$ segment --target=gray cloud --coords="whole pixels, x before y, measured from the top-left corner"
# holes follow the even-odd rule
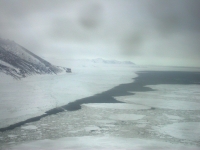
[[[94,3],[83,4],[86,5],[85,7],[81,8],[83,10],[80,10],[79,19],[81,25],[83,25],[83,27],[88,28],[94,28],[99,26],[97,25],[100,25],[102,20],[100,19],[103,17],[102,10],[103,12],[102,8],[103,9],[101,5],[97,3],[96,3],[92,2]]]
[[[174,65],[189,65],[198,66],[197,61],[200,65],[200,45],[198,39],[200,39],[200,1],[198,0],[140,0],[88,0],[45,0],[0,0],[0,7],[1,11],[0,16],[0,36],[3,38],[8,38],[17,42],[38,54],[47,55],[55,53],[59,55],[59,52],[63,57],[63,51],[69,54],[65,56],[68,57],[72,53],[74,57],[79,57],[83,51],[85,57],[114,57],[120,59],[131,59],[142,64],[152,64],[151,60],[157,58],[159,64],[167,65],[174,62]]]

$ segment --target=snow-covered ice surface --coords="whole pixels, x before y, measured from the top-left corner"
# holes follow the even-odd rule
[[[149,149],[154,150],[164,149],[165,150],[171,149],[180,150],[187,149],[194,150],[198,150],[198,147],[192,146],[184,146],[180,144],[173,144],[161,141],[152,140],[148,140],[133,138],[129,138],[111,137],[107,136],[101,137],[83,136],[83,137],[62,138],[54,140],[49,140],[49,139],[38,141],[23,144],[15,147],[16,148],[11,148],[11,150],[28,150],[32,149],[43,150],[43,149],[48,150],[55,150],[60,149],[58,150],[65,149],[85,149],[83,150],[92,149],[130,149],[145,150]]]
[[[177,138],[190,140],[197,141],[199,142],[200,140],[200,122],[181,122],[179,123],[175,123],[167,125],[159,129],[159,133],[160,132],[164,134],[168,134],[172,136]]]
[[[129,65],[106,66],[98,65],[100,66],[86,67],[77,67],[77,65],[73,71],[72,67],[72,73],[67,73],[55,75],[43,75],[31,76],[26,78],[19,81],[6,76],[6,75],[1,74],[0,85],[1,83],[0,94],[1,97],[0,102],[0,128],[4,127],[17,122],[22,121],[26,119],[44,114],[44,112],[50,109],[64,105],[81,98],[88,97],[93,95],[107,90],[122,83],[128,83],[133,81],[132,78],[137,76],[133,71]]]
[[[168,119],[173,120],[181,120],[185,118],[183,118],[178,116],[165,114],[166,115]]]
[[[83,105],[91,107],[109,109],[132,109],[137,110],[146,109],[150,109],[150,107],[146,106],[145,106],[134,104],[118,103],[92,103],[88,104],[83,104]]]
[[[139,92],[131,91],[136,95],[120,96],[114,98],[127,103],[106,104],[100,103],[83,104],[81,109],[76,111],[69,111],[63,112],[53,115],[46,116],[38,121],[29,123],[11,130],[0,133],[0,149],[7,150],[14,150],[47,149],[51,150],[60,149],[182,149],[200,149],[199,127],[200,120],[199,97],[200,93],[198,89],[200,89],[198,85],[147,85],[157,91]],[[78,97],[84,97],[93,93],[98,93],[113,87],[117,84],[132,82],[131,78],[135,76],[128,66],[128,68],[122,66],[114,67],[108,66],[104,69],[101,65],[97,67],[91,67],[76,71],[76,67],[74,73],[58,75],[57,78],[53,76],[43,76],[27,78],[26,82],[21,80],[33,88],[38,88],[37,92],[43,90],[40,94],[52,101],[51,105],[62,105],[74,100],[71,98],[75,95]],[[44,99],[43,103],[50,105],[50,101]],[[65,82],[70,84],[72,90],[65,85]],[[42,105],[40,103],[40,110],[44,113]],[[14,137],[10,137],[7,135],[14,135]],[[130,68],[132,69],[141,70],[137,68]],[[104,72],[104,80],[102,78]],[[97,77],[93,77],[94,73]],[[32,80],[31,83],[27,80]],[[42,78],[44,80],[37,80]],[[37,83],[40,82],[41,86]]]
[[[145,92],[132,92],[136,94],[135,95],[127,96],[116,97],[117,100],[130,103],[143,105],[144,106],[167,109],[182,110],[200,110],[200,85],[176,85],[166,84],[164,85],[151,85],[145,86],[156,90],[157,91]]]
[[[129,114],[116,114],[112,115],[108,118],[115,120],[120,120],[124,121],[133,120],[138,120],[143,118],[145,116],[143,115]]]
[[[166,120],[161,121],[162,119],[158,117],[158,118],[155,117],[156,120],[159,120],[164,124],[160,126],[153,126],[152,128],[155,132],[159,132],[164,136],[168,135],[179,139],[183,139],[191,141],[196,141],[200,142],[200,120],[198,119],[200,107],[200,85],[170,85],[166,84],[164,85],[151,85],[145,86],[151,88],[156,91],[142,92],[132,92],[136,94],[129,96],[124,96],[116,97],[116,99],[127,103],[134,104],[151,107],[159,110],[163,110],[163,113],[159,114]],[[170,123],[165,124],[166,121]]]
[[[9,138],[13,138],[17,137],[17,135],[8,135]]]
[[[185,139],[173,136],[164,132],[169,131],[166,126],[173,124],[173,121],[167,119],[166,114],[170,114],[177,113],[177,116],[181,116],[179,112],[175,112],[168,110],[162,110],[150,109],[146,110],[114,109],[92,107],[84,105],[81,110],[70,112],[62,112],[58,114],[48,116],[36,122],[29,123],[29,124],[23,126],[28,126],[32,125],[38,128],[34,130],[26,130],[21,128],[17,128],[14,130],[3,132],[1,141],[9,141],[8,143],[2,145],[2,149],[9,150],[50,149],[54,150],[57,149],[157,149],[199,149],[199,142],[192,139]],[[191,118],[186,115],[183,122],[192,122]],[[17,138],[9,138],[5,135],[17,135]],[[189,114],[192,112],[185,112],[185,114]],[[196,137],[199,137],[198,131]],[[111,118],[115,116],[118,118]],[[191,132],[195,135],[197,133]],[[200,119],[195,121],[200,121]]]
[[[26,126],[22,126],[21,129],[29,130],[33,130],[37,129],[37,127],[33,125],[30,125]]]

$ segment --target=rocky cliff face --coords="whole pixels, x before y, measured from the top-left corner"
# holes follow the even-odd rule
[[[8,75],[10,75],[17,79],[19,79],[25,77],[29,75],[38,74],[56,74],[62,71],[62,69],[53,65],[36,55],[29,51],[23,47],[14,42],[9,40],[5,40],[0,38],[0,72],[2,72]]]

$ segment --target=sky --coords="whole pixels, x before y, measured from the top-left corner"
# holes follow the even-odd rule
[[[12,40],[38,55],[42,57],[48,57],[60,59],[67,59],[98,58],[122,60],[129,60],[139,65],[152,65],[175,66],[187,66],[200,67],[200,0],[0,0],[0,37],[6,39]]]

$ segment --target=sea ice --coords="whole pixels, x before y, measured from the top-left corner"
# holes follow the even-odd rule
[[[153,149],[151,150],[159,149],[166,150],[171,149],[180,150],[184,149],[191,150],[198,150],[199,148],[200,147],[193,146],[189,146],[181,144],[172,144],[168,142],[166,142],[155,140],[146,139],[132,138],[123,138],[106,136],[102,137],[92,136],[85,136],[81,137],[69,137],[52,140],[48,139],[42,140],[33,141],[33,142],[19,144],[14,146],[11,146],[5,150],[21,150],[34,149],[41,150],[46,149],[50,150],[59,149],[85,149],[83,150],[90,149],[133,149],[146,150]]]
[[[0,93],[1,97],[0,102],[0,128],[5,127],[18,122],[23,121],[32,117],[38,116],[44,114],[47,110],[64,105],[81,98],[92,96],[96,94],[110,89],[122,83],[129,83],[133,81],[132,78],[137,76],[133,71],[133,70],[130,66],[118,65],[101,65],[98,67],[78,67],[72,68],[73,72],[70,74],[46,75],[36,75],[28,77],[18,81],[13,79],[9,76],[2,74],[0,81],[1,86]]]
[[[33,130],[37,129],[37,127],[33,125],[30,125],[26,126],[22,126],[21,129],[29,130]]]
[[[200,110],[200,103],[198,102],[200,98],[200,96],[197,92],[200,87],[199,85],[149,85],[145,87],[149,87],[156,90],[157,91],[139,92],[132,92],[136,94],[135,95],[114,97],[117,99],[117,100],[133,104],[138,104],[147,106],[151,107],[167,109],[180,110]],[[187,96],[192,94],[196,93],[196,97],[192,96]]]
[[[165,114],[165,116],[172,120],[183,120],[184,118],[178,116]]]
[[[89,104],[83,104],[84,106],[97,108],[114,109],[124,109],[139,110],[146,109],[150,109],[150,107],[146,106],[139,105],[135,104],[131,104],[115,103],[91,103]]]
[[[193,141],[200,141],[200,122],[183,122],[179,123],[175,123],[167,125],[157,130],[159,131],[159,132],[163,134],[167,134],[176,138],[183,139],[185,139]]]
[[[97,122],[103,124],[108,124],[115,123],[115,121],[113,120],[97,120],[94,122]]]
[[[14,138],[18,136],[19,135],[8,135],[9,138]]]
[[[108,118],[115,120],[120,120],[129,121],[127,120],[131,121],[133,120],[133,121],[141,119],[146,115],[129,114],[114,114],[116,115],[112,115]]]
[[[142,128],[146,127],[146,124],[137,124],[136,126],[140,128]]]
[[[86,130],[84,131],[90,132],[100,130],[100,128],[94,125],[89,126],[84,128]]]

